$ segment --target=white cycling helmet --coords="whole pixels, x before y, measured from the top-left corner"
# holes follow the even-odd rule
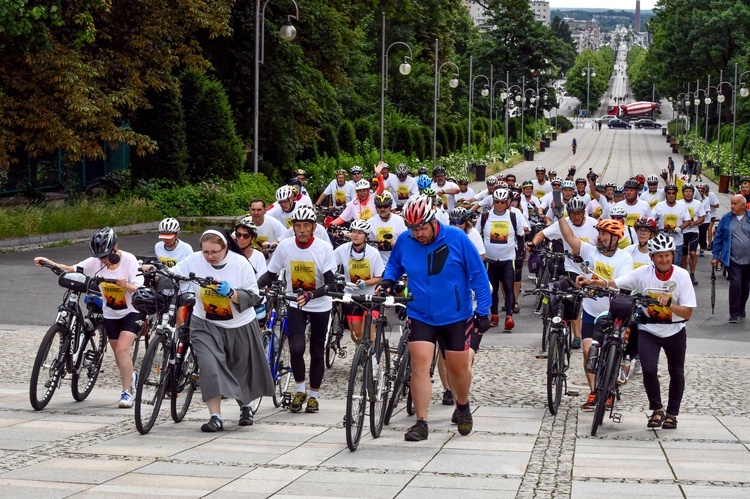
[[[670,237],[664,234],[658,234],[654,237],[648,241],[648,246],[649,254],[660,253],[658,252],[675,251],[676,247],[674,240]]]
[[[277,202],[280,201],[287,200],[295,196],[294,190],[290,185],[285,185],[277,189],[275,195]]]
[[[610,216],[620,216],[625,217],[627,216],[627,212],[624,207],[620,206],[615,206],[610,209]]]
[[[509,201],[510,197],[510,191],[507,189],[496,189],[493,193],[493,200],[502,201]]]
[[[307,205],[300,205],[294,212],[289,219],[293,222],[309,222],[316,223],[317,218],[315,212],[313,208]]]
[[[357,165],[355,165],[351,167],[350,172],[352,174],[361,174],[363,170],[361,169],[363,168]]]
[[[488,176],[485,181],[487,185],[496,185],[498,181],[498,179],[494,176]]]
[[[647,183],[650,184],[658,184],[659,180],[659,179],[657,176],[652,174],[647,177]]]
[[[158,230],[159,234],[176,234],[180,232],[180,224],[176,219],[172,218],[165,218],[160,222]]]
[[[352,231],[356,230],[365,232],[368,235],[371,231],[371,226],[367,220],[358,219],[351,222],[349,229]]]
[[[567,203],[566,208],[568,213],[584,211],[586,209],[586,205],[583,200],[578,197],[574,197]]]
[[[355,190],[361,190],[365,189],[369,190],[370,188],[370,182],[364,179],[360,179],[362,180],[357,181],[355,185]]]
[[[564,180],[563,182],[562,180],[562,184],[561,188],[564,189],[566,188],[575,189],[575,183],[571,180]]]

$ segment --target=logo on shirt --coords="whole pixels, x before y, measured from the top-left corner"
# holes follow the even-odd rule
[[[595,261],[594,272],[599,276],[607,280],[610,280],[614,278],[614,267],[600,261]]]
[[[378,244],[378,250],[383,251],[391,251],[393,248],[394,240],[392,227],[378,227],[376,234],[377,246]]]
[[[109,283],[101,283],[100,288],[105,299],[106,306],[113,310],[123,310],[127,308],[124,289],[119,286],[120,285]]]
[[[674,214],[664,214],[664,224],[663,226],[664,230],[675,230],[677,227],[678,215]]]
[[[350,259],[348,267],[350,279],[351,282],[356,282],[360,280],[367,280],[371,278],[370,263],[369,259],[365,258],[361,260],[354,260]]]
[[[201,300],[206,316],[206,320],[221,321],[231,320],[233,317],[230,298],[219,295],[216,290],[216,285],[212,285],[205,288],[201,287],[200,296]]]
[[[290,261],[291,273],[291,281],[293,290],[312,291],[316,289],[315,266],[314,262],[310,261]]]
[[[490,244],[507,244],[509,240],[509,231],[510,223],[507,221],[491,221],[490,238]]]

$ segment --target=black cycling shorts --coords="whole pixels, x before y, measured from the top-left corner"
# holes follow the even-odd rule
[[[109,340],[117,340],[123,330],[139,335],[143,324],[143,315],[137,312],[132,312],[122,318],[116,319],[104,319],[104,328]]]
[[[689,251],[690,252],[696,252],[698,245],[699,233],[692,232],[690,233],[683,233],[683,256],[687,255]]]
[[[416,319],[409,318],[409,341],[426,341],[434,344],[437,342],[444,356],[445,351],[456,351],[460,352],[468,350],[472,345],[472,335],[474,328],[474,317],[470,318],[453,323],[439,326],[430,325]]]

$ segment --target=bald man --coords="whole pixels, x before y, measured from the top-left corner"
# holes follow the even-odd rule
[[[731,197],[731,211],[722,217],[717,228],[713,244],[712,267],[716,268],[719,261],[726,267],[729,279],[729,323],[735,323],[746,317],[746,305],[750,291],[750,211],[746,207],[745,196],[739,194]]]

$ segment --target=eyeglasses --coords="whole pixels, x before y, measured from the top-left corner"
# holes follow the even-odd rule
[[[223,250],[215,251],[202,251],[203,256],[206,257],[212,256],[216,256],[222,253],[225,250],[221,249]]]
[[[641,234],[650,234],[651,232],[651,230],[647,228],[638,228],[637,230],[636,228],[636,233]]]
[[[237,230],[234,234],[237,239],[248,239],[253,236],[249,233],[245,233],[237,232]]]
[[[622,220],[626,217],[620,216],[611,216],[611,219],[616,220]]]

